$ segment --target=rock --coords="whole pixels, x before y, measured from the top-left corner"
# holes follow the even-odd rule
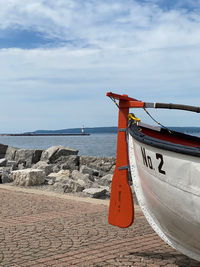
[[[21,160],[20,160],[17,165],[17,169],[20,170],[26,169],[26,163],[25,162],[21,162]]]
[[[77,192],[75,193],[82,192],[85,188],[83,182],[84,181],[75,181],[72,179],[68,179],[67,183],[64,188],[64,192],[67,193],[68,193]]]
[[[10,173],[10,167],[0,167],[0,173],[4,172],[5,171],[9,173]]]
[[[60,165],[60,169],[64,169],[64,170],[68,169],[72,171],[73,170],[78,170],[79,168],[79,156],[77,155],[71,155],[69,156],[63,156],[59,157],[56,161],[55,159],[55,163]]]
[[[33,150],[33,153],[32,164],[34,164],[40,161],[40,160],[43,150],[42,150],[37,149]]]
[[[102,177],[103,178],[98,179],[97,183],[98,181],[98,185],[99,184],[103,186],[110,186],[111,184],[113,175],[112,174],[108,174]]]
[[[46,161],[50,163],[55,163],[55,162],[59,157],[64,156],[77,155],[78,153],[78,151],[73,149],[67,148],[63,146],[54,146],[47,149],[48,150],[43,151],[41,158],[42,161]]]
[[[71,175],[72,179],[79,181],[82,180],[84,182],[85,186],[86,187],[90,187],[92,186],[92,182],[94,182],[94,178],[88,174],[84,174],[76,170],[75,170],[73,171],[72,171]]]
[[[79,170],[75,170],[73,171],[72,171],[71,175],[74,180],[79,180],[77,179],[84,180],[84,174],[78,171]]]
[[[0,159],[3,158],[5,158],[6,150],[7,152],[8,145],[0,144]]]
[[[51,172],[55,173],[59,172],[61,170],[61,166],[56,164],[53,166],[53,171]]]
[[[37,163],[39,161],[43,150],[27,149],[17,149],[15,155],[14,160],[18,162],[18,164],[24,164],[24,167],[29,168],[32,166],[30,165]]]
[[[50,173],[48,176],[49,180],[50,179],[54,178],[55,180],[55,182],[66,180],[68,180],[70,175],[70,171],[68,170],[61,170],[57,173]]]
[[[98,176],[99,175],[99,171],[98,171],[95,169],[93,169],[85,165],[81,165],[80,169],[80,173],[81,172],[84,174],[88,174],[94,176]]]
[[[105,198],[110,198],[111,189],[110,186],[100,186],[101,189],[105,189],[106,191]]]
[[[91,188],[101,188],[101,187],[97,182],[93,182],[90,187]]]
[[[52,185],[53,189],[53,190],[62,192],[63,194],[64,192],[64,191],[66,184],[60,183],[61,182],[56,182]]]
[[[85,189],[84,188],[83,193],[93,198],[102,198],[106,196],[107,190],[104,188],[87,188],[89,189]]]
[[[11,177],[12,177],[14,181],[14,185],[21,186],[28,186],[39,185],[44,184],[45,179],[45,175],[44,171],[36,169],[32,169],[28,168],[30,169],[20,170],[12,171],[11,173]]]
[[[93,176],[89,174],[84,174],[84,180],[86,180],[90,182],[95,182],[95,180],[94,176]]]
[[[50,177],[52,176],[46,176],[44,184],[54,185],[53,184],[55,183],[56,179],[56,177],[52,177],[54,176]]]
[[[51,147],[46,150],[44,150],[41,156],[41,161],[45,161],[50,162],[53,157],[54,153],[55,155],[56,153],[59,149],[59,146],[53,146]]]
[[[0,161],[0,167],[5,167],[7,162],[7,159],[5,158],[1,158]]]
[[[12,171],[13,170],[17,170],[17,162],[12,160],[7,160],[6,167],[10,167]]]
[[[98,175],[101,176],[101,173],[104,175],[109,172],[110,172],[113,166],[116,162],[115,158],[104,157],[100,157],[84,156],[80,156],[80,165],[85,165],[93,169],[95,169],[102,172]]]
[[[5,157],[8,161],[9,160],[13,161],[15,159],[16,151],[20,149],[18,148],[12,147],[8,147],[6,151],[6,153]]]
[[[83,187],[84,190],[87,186],[87,185],[84,180],[82,180],[78,179],[77,182],[79,185]]]
[[[113,165],[110,170],[109,173],[112,174],[113,174],[115,169],[116,165]]]
[[[73,149],[64,147],[61,146],[57,152],[56,151],[55,158],[57,159],[62,156],[78,155],[76,154],[78,154],[78,150]]]
[[[73,192],[79,193],[77,192],[82,192],[85,188],[83,184],[81,182],[77,181],[78,182],[74,183],[74,187]],[[66,190],[65,191],[66,193]]]
[[[34,169],[39,169],[44,171],[46,175],[47,176],[54,171],[53,170],[53,169],[55,165],[51,164],[46,163],[48,162],[42,161],[40,161],[38,162],[31,167]]]
[[[0,167],[0,184],[2,184],[2,180],[1,179],[3,171],[3,167]]]
[[[11,176],[10,176],[8,171],[4,170],[1,174],[1,182],[4,183],[9,183],[13,182],[13,180]]]
[[[49,179],[51,180],[45,180],[45,183],[49,185],[51,185],[55,184],[55,180],[53,179]]]

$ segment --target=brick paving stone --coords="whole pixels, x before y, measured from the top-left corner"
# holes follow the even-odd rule
[[[59,267],[74,266],[92,266],[96,267],[107,266],[147,266],[151,267],[164,266],[200,266],[200,263],[185,256],[176,251],[164,243],[153,231],[146,221],[139,208],[136,208],[134,225],[126,229],[119,228],[109,225],[107,221],[108,205],[90,203],[55,196],[47,196],[41,193],[34,194],[33,191],[30,195],[28,188],[25,192],[16,191],[5,189],[1,184],[0,189],[1,208],[0,213],[0,266],[7,267],[27,267],[31,266],[40,267],[46,267],[55,266]]]

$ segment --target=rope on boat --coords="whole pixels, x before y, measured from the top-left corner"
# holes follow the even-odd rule
[[[109,97],[115,104],[122,113],[127,119],[131,121],[131,120],[135,122],[136,124],[136,122],[140,122],[141,120],[134,115],[133,113],[129,113],[127,117],[122,110],[121,108],[120,110],[120,108],[114,97],[109,96]],[[146,108],[143,108],[144,110],[151,119],[159,125],[165,129],[170,133],[172,132],[165,126],[159,122],[155,119],[153,117],[147,110]]]
[[[143,108],[144,110],[151,119],[159,125],[164,128],[170,133],[172,132],[167,128],[167,127],[163,125],[155,119],[153,117],[147,110],[146,108]]]
[[[127,118],[126,114],[122,111],[122,108],[121,110],[118,104],[115,99],[115,98],[109,96],[109,97],[115,104],[125,117],[126,118]]]

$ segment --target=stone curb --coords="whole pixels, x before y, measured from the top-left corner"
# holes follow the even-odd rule
[[[10,185],[4,184],[0,184],[0,189],[8,190],[10,191],[21,192],[31,194],[42,195],[52,197],[56,197],[58,198],[72,200],[80,202],[84,202],[93,204],[97,204],[102,205],[109,206],[109,200],[96,199],[87,197],[80,197],[69,195],[64,194],[60,194],[55,192],[44,191],[39,189],[26,188],[22,187],[17,187]]]
[[[66,199],[80,202],[84,202],[97,205],[102,205],[109,206],[109,199],[98,199],[86,197],[79,197],[71,195],[64,194],[60,194],[55,192],[48,191],[44,191],[39,189],[35,189],[22,187],[17,187],[5,184],[0,184],[0,189],[8,190],[10,191],[21,192],[31,194],[42,195],[52,197],[56,197],[62,199]],[[138,211],[141,210],[139,205],[134,205],[134,209]]]

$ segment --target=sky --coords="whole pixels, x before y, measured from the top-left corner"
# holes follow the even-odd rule
[[[117,108],[106,96],[106,92],[111,91],[120,94],[126,94],[137,99],[149,102],[167,102],[194,105],[200,106],[200,0],[74,0],[0,0],[0,133],[13,133],[46,129],[61,129],[82,127],[117,126]],[[148,110],[158,121],[167,126],[200,126],[200,115],[187,112],[174,111]],[[145,122],[151,122],[143,111],[131,110]]]

